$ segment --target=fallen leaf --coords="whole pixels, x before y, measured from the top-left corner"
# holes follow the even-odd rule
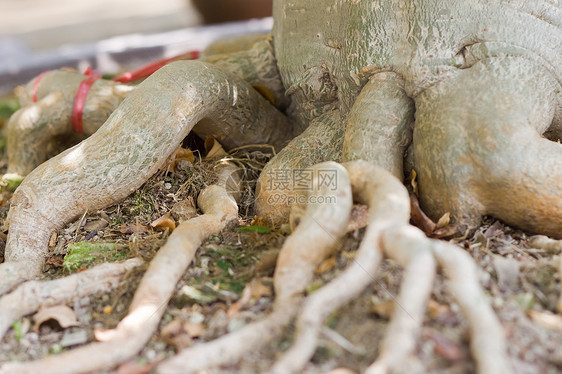
[[[198,214],[193,198],[190,195],[188,198],[180,201],[174,204],[171,210],[172,215],[181,225],[181,223],[197,216]]]
[[[449,313],[450,309],[447,305],[443,305],[432,299],[430,299],[427,304],[427,311],[431,318],[438,318],[443,316],[448,313]]]
[[[204,324],[202,323],[196,323],[186,322],[183,324],[183,328],[192,338],[196,338],[202,335],[202,334],[205,330],[206,329]]]
[[[188,149],[184,148],[180,146],[169,156],[165,164],[164,163],[165,167],[166,173],[175,172],[178,164],[182,161],[194,162],[195,157],[192,151]]]
[[[430,236],[433,238],[439,239],[448,238],[456,235],[459,234],[459,228],[458,224],[454,223],[456,224],[450,224],[446,226],[439,229],[436,229]]]
[[[158,362],[150,363],[140,363],[135,360],[131,360],[124,363],[119,366],[116,373],[119,374],[146,374],[153,370],[157,363]]]
[[[416,169],[412,169],[408,179],[412,188],[413,193],[417,196],[418,195],[418,191],[417,174],[415,170]]]
[[[162,330],[161,334],[161,338],[166,342],[174,346],[179,350],[188,347],[192,345],[192,340],[190,335],[185,331],[184,326],[184,322],[179,319],[175,319],[166,325]]]
[[[232,317],[239,313],[250,301],[258,299],[262,297],[268,297],[272,295],[272,282],[270,278],[253,278],[243,289],[241,297],[236,302],[231,305],[227,311],[228,317]]]
[[[437,230],[449,225],[450,221],[450,212],[447,212],[441,216],[435,226],[435,230]]]
[[[534,310],[530,310],[526,313],[532,321],[537,323],[546,328],[562,332],[562,316],[548,312],[542,312]]]
[[[271,250],[267,250],[259,254],[257,263],[255,265],[255,270],[257,274],[268,275],[272,273],[276,265],[276,262],[280,251],[277,249],[273,249]]]
[[[54,255],[47,259],[47,260],[45,263],[45,264],[50,265],[57,267],[63,267],[64,257],[63,255]]]
[[[262,85],[253,85],[252,87],[257,91],[266,99],[274,105],[275,105],[275,97],[267,87]]]
[[[484,231],[483,236],[486,238],[501,237],[503,236],[503,232],[502,225],[499,221],[495,221],[493,224]]]
[[[373,305],[372,310],[373,313],[378,316],[384,319],[390,319],[394,310],[395,306],[395,304],[393,300],[384,300],[386,301],[379,302]]]
[[[147,226],[142,224],[138,222],[136,222],[136,223],[132,225],[128,225],[124,224],[120,225],[118,231],[124,234],[147,233],[150,231]]]
[[[170,219],[171,215],[170,212],[168,212],[151,223],[150,226],[159,231],[163,231],[167,230],[171,233],[176,227],[175,221],[171,218]]]
[[[72,326],[78,326],[79,324],[76,318],[74,311],[66,305],[59,305],[50,307],[43,308],[38,312],[34,315],[34,326],[33,328],[34,332],[38,332],[41,324],[49,320],[54,320],[58,323],[61,328],[66,328]]]
[[[53,232],[50,238],[48,247],[50,248],[48,249],[52,249],[56,246],[57,242],[58,236],[56,232]]]
[[[205,150],[206,152],[206,157],[204,157],[208,159],[210,158],[226,156],[228,154],[227,153],[219,142],[213,137],[207,137],[204,143]]]
[[[85,232],[86,231],[98,231],[108,226],[108,222],[104,219],[98,219],[98,220],[87,222],[84,227]]]
[[[228,308],[227,313],[227,317],[231,318],[236,315],[247,305],[251,298],[251,288],[249,284],[247,284],[243,290],[240,298]]]
[[[333,256],[326,259],[319,264],[315,270],[315,274],[321,274],[325,273],[329,271],[335,266],[336,262],[336,258],[337,257]]]
[[[429,339],[433,341],[434,345],[434,352],[439,355],[450,360],[455,361],[460,360],[466,358],[467,354],[463,350],[461,346],[437,331],[432,329],[428,329],[428,330],[424,332],[424,336]]]
[[[411,219],[413,223],[423,231],[426,235],[430,235],[435,229],[435,224],[422,210],[419,204],[418,198],[414,195],[410,195],[411,209]]]
[[[273,282],[271,278],[255,278],[250,281],[251,297],[253,299],[258,299],[262,297],[267,297],[271,296],[273,292],[272,288],[273,286]]]
[[[354,204],[351,212],[350,219],[348,222],[346,229],[346,232],[350,232],[366,227],[368,223],[368,216],[369,210],[367,205],[361,204]]]

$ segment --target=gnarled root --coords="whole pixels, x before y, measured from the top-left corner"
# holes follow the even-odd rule
[[[246,82],[227,73],[210,64],[194,61],[180,61],[162,68],[136,88],[98,131],[78,145],[62,153],[38,167],[26,178],[13,196],[9,217],[10,230],[5,255],[7,263],[0,265],[0,273],[12,273],[11,281],[0,278],[0,290],[8,290],[23,280],[32,278],[40,271],[51,232],[87,210],[98,209],[120,200],[135,190],[157,170],[196,124],[208,127],[212,133],[228,134],[230,145],[241,145],[250,143],[271,144],[279,149],[293,136],[291,122]],[[14,267],[10,262],[21,262]]]
[[[34,312],[41,308],[66,303],[80,297],[110,291],[119,285],[120,276],[133,268],[142,264],[142,260],[134,258],[118,263],[102,264],[88,270],[68,276],[69,277],[48,281],[32,281],[24,283],[11,293],[0,298],[0,340],[14,321],[26,315]]]
[[[409,200],[407,192],[400,182],[384,170],[362,161],[356,161],[345,164],[350,176],[355,200],[369,205],[369,224],[355,260],[346,271],[330,283],[307,298],[297,323],[297,335],[294,344],[272,368],[271,373],[299,372],[314,353],[322,323],[329,314],[356,296],[371,283],[383,253],[405,267],[405,275],[392,320],[390,324],[377,361],[368,369],[367,373],[410,372],[416,368],[411,365],[418,335],[424,315],[425,306],[431,290],[435,268],[435,258],[448,274],[456,298],[469,321],[473,339],[471,346],[481,373],[509,372],[502,329],[478,284],[475,265],[467,255],[455,246],[427,239],[420,230],[408,225],[409,211]]]
[[[424,210],[435,220],[448,211],[460,222],[472,228],[478,224],[482,215],[488,214],[529,232],[540,233],[562,239],[562,146],[541,136],[546,130],[560,126],[560,85],[543,66],[521,57],[495,57],[481,60],[468,68],[459,70],[452,78],[438,82],[416,97],[416,124],[413,137],[415,163],[419,182],[420,201]],[[517,72],[517,79],[513,79],[513,72]]]
[[[7,127],[7,151],[9,163],[7,172],[25,176],[41,163],[45,161],[56,137],[67,136],[73,133],[71,117],[74,100],[79,86],[85,76],[78,73],[59,70],[44,73],[36,85],[37,78],[28,83],[18,97],[22,108],[11,117]],[[95,82],[89,92],[83,109],[82,120],[84,135],[88,136],[97,131],[128,94],[135,87],[100,79]],[[35,95],[36,101],[32,100]]]
[[[285,242],[278,258],[274,279],[276,297],[272,313],[263,320],[246,326],[240,330],[211,342],[187,349],[157,367],[157,373],[194,373],[204,368],[236,362],[247,352],[257,349],[265,343],[280,335],[282,328],[288,324],[298,309],[303,292],[312,278],[314,270],[320,262],[330,254],[345,231],[345,227],[351,210],[352,202],[347,173],[339,164],[331,162],[317,165],[310,170],[313,176],[312,192],[304,214],[300,219],[300,223],[293,233]],[[317,173],[322,170],[331,170],[334,174],[337,190],[331,190],[330,186],[322,185],[322,180]],[[331,204],[318,202],[332,197]]]
[[[9,164],[6,178],[20,179],[46,160],[54,145],[56,139],[62,136],[69,137],[73,132],[72,119],[74,102],[81,83],[87,77],[83,74],[62,70],[46,72],[30,81],[19,93],[21,109],[12,116],[7,126],[7,147]],[[289,104],[284,94],[285,90],[279,77],[270,38],[265,35],[256,35],[251,37],[234,37],[218,44],[211,45],[203,54],[200,60],[214,65],[218,68],[244,80],[257,90],[278,108],[283,109]],[[82,115],[83,136],[89,136],[99,129],[135,86],[120,84],[114,81],[99,79],[94,82],[86,97]],[[239,139],[231,140],[228,133],[223,129],[208,125],[205,120],[194,127],[194,132],[203,138],[210,136],[217,138],[226,149],[240,146]]]
[[[168,240],[153,259],[136,292],[128,314],[115,329],[104,334],[105,341],[95,343],[58,355],[27,363],[9,363],[0,368],[1,374],[16,373],[82,373],[111,368],[131,358],[143,348],[155,331],[178,281],[193,258],[197,249],[206,238],[221,231],[228,223],[237,218],[237,204],[227,190],[237,184],[232,182],[229,186],[212,185],[201,192],[197,202],[205,214],[182,223],[173,231]],[[236,172],[230,167],[225,167],[219,174],[226,175],[232,177],[219,179],[237,182]],[[68,278],[58,281],[68,283]]]

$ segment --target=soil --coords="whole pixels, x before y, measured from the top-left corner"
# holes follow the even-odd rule
[[[210,237],[199,250],[195,260],[177,286],[175,294],[166,310],[159,328],[143,351],[110,373],[147,373],[158,362],[174,354],[178,349],[206,342],[261,318],[270,311],[273,298],[272,279],[276,256],[289,232],[288,227],[275,228],[256,218],[252,209],[252,184],[270,155],[255,151],[228,156],[246,170],[245,194],[240,207],[240,219],[217,236]],[[557,271],[560,261],[560,251],[534,248],[526,234],[488,217],[479,229],[465,237],[449,239],[465,249],[479,265],[481,284],[486,290],[508,336],[509,352],[518,373],[562,373],[562,324],[555,310],[560,291],[560,277]],[[50,247],[52,253],[43,273],[44,280],[68,275],[62,264],[69,246],[79,242],[116,242],[124,257],[140,256],[148,262],[169,235],[169,228],[161,232],[150,224],[171,211],[171,218],[178,222],[177,206],[183,201],[196,198],[201,188],[213,182],[212,167],[215,161],[196,158],[194,162],[180,161],[171,172],[160,171],[137,191],[118,204],[96,212],[89,212],[53,234]],[[376,358],[402,277],[402,269],[387,259],[375,275],[372,285],[350,304],[329,317],[319,347],[303,373],[324,373],[342,366],[359,373]],[[26,316],[16,323],[0,342],[0,362],[14,360],[27,361],[58,353],[94,341],[94,329],[111,329],[124,317],[144,269],[137,269],[124,277],[121,287],[111,293],[81,298],[70,303],[80,326],[61,328],[55,320],[46,321],[34,330],[34,316]],[[417,353],[426,373],[470,373],[476,370],[469,351],[467,325],[452,298],[443,275],[438,274],[427,311]],[[292,343],[293,327],[289,327],[283,337],[246,356],[238,365],[209,370],[205,373],[261,373]],[[307,289],[312,292],[338,275],[353,259],[365,229],[358,229],[347,234],[338,253],[319,267],[315,280]],[[5,220],[11,194],[4,190],[0,209],[0,221]],[[201,148],[195,139],[184,144],[192,149]],[[0,262],[4,253],[0,249]],[[0,167],[5,167],[5,158]]]

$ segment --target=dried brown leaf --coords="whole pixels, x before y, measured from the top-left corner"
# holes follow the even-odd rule
[[[428,314],[433,318],[438,318],[442,317],[450,312],[450,310],[449,306],[441,304],[436,301],[432,299],[431,298],[428,302],[427,307]]]
[[[278,248],[273,250],[267,250],[259,254],[258,260],[255,266],[255,270],[257,274],[268,275],[272,273],[276,265],[276,263],[279,253]]]
[[[369,210],[367,205],[361,204],[354,204],[351,213],[350,219],[348,223],[346,228],[346,232],[350,232],[366,227],[368,223],[368,216]]]
[[[206,153],[206,158],[208,159],[210,158],[226,156],[228,154],[227,153],[219,142],[213,137],[207,137],[204,143],[204,145]]]
[[[72,309],[65,305],[59,305],[50,307],[43,308],[38,312],[34,315],[34,324],[33,331],[38,332],[41,324],[49,320],[54,320],[58,323],[61,328],[66,328],[72,326],[78,326],[79,322],[77,321],[75,313]]]
[[[55,256],[51,256],[45,263],[48,265],[51,265],[55,267],[63,267],[64,257],[63,255],[53,255]]]
[[[150,232],[150,231],[147,226],[142,224],[138,222],[134,223],[136,224],[128,225],[124,224],[120,225],[118,231],[124,234],[131,234],[138,233],[136,234],[142,233],[146,233]]]
[[[205,325],[203,323],[199,323],[185,322],[183,326],[184,331],[189,334],[192,338],[196,338],[202,335],[203,333],[206,329]]]
[[[92,221],[86,223],[84,227],[84,230],[89,232],[90,231],[94,231],[94,230],[98,231],[103,229],[108,226],[108,222],[104,219],[100,219]]]
[[[162,216],[155,220],[150,224],[151,227],[159,231],[165,231],[166,229],[170,232],[172,232],[176,227],[175,221],[171,218],[171,216],[170,211]]]
[[[322,274],[332,270],[336,263],[336,257],[333,256],[328,258],[321,262],[315,270],[315,274]]]
[[[166,169],[166,173],[175,172],[178,164],[182,161],[194,162],[195,158],[194,154],[191,150],[184,148],[180,146],[169,156],[167,160],[162,169]]]
[[[230,317],[232,317],[239,313],[251,300],[255,300],[263,297],[267,297],[271,296],[273,292],[272,287],[272,280],[269,278],[254,278],[247,284],[244,289],[240,298],[228,308],[227,315]]]
[[[161,334],[161,338],[166,342],[174,346],[179,349],[187,348],[192,345],[192,340],[190,335],[184,328],[184,321],[179,319],[175,319],[166,325],[162,330]]]
[[[435,229],[436,230],[443,228],[446,226],[448,226],[450,223],[450,212],[447,212],[441,216],[436,224]]]
[[[180,201],[174,204],[171,210],[172,215],[181,225],[181,223],[197,216],[198,214],[196,206],[193,199],[190,195],[188,198]]]
[[[146,374],[153,370],[157,363],[157,362],[143,364],[138,362],[135,360],[131,360],[124,363],[119,366],[116,373],[119,374]]]
[[[459,344],[456,343],[437,331],[432,329],[428,329],[424,334],[427,338],[433,341],[434,345],[434,349],[435,353],[450,360],[455,361],[463,359],[466,357],[466,354]]]
[[[50,238],[48,247],[52,250],[56,246],[57,242],[58,236],[56,232],[53,232]]]
[[[556,330],[562,332],[562,316],[548,312],[543,312],[534,310],[530,310],[526,313],[532,321],[539,324],[544,327],[552,330]]]
[[[419,204],[418,198],[414,195],[410,195],[411,209],[411,219],[413,223],[423,231],[426,235],[430,235],[435,229],[435,224],[422,210]]]
[[[384,319],[390,319],[394,310],[395,306],[395,304],[393,300],[387,300],[374,304],[372,309],[373,313],[380,317]]]

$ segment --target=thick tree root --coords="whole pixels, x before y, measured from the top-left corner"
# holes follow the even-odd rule
[[[189,348],[158,366],[157,373],[195,373],[204,368],[238,362],[245,353],[258,349],[266,343],[279,336],[284,326],[288,324],[298,309],[304,290],[312,279],[314,271],[318,264],[332,252],[340,237],[344,235],[352,204],[351,192],[346,171],[338,164],[330,162],[317,165],[313,168],[313,191],[308,198],[317,202],[308,204],[297,228],[285,242],[278,258],[274,279],[276,298],[272,313],[265,319],[249,325],[236,332],[220,338],[212,342]],[[331,170],[335,172],[339,189],[334,192],[326,186],[322,186],[318,176],[318,170]],[[335,197],[335,203],[317,203],[331,196]]]
[[[86,75],[64,70],[46,72],[32,80],[20,90],[18,96],[21,109],[12,116],[7,126],[8,173],[25,176],[47,159],[47,155],[52,152],[57,139],[72,136],[74,132],[72,124],[73,106],[78,89]],[[278,74],[270,38],[265,35],[235,37],[215,45],[204,51],[200,61],[211,63],[220,69],[241,78],[253,87],[278,108],[283,109],[289,104],[284,88]],[[83,130],[84,136],[90,136],[98,130],[126,97],[134,90],[136,86],[121,84],[114,81],[100,79],[95,82],[86,96],[82,116]],[[194,127],[194,132],[203,138],[210,136],[216,137],[227,150],[240,145],[240,140],[225,136],[224,129],[209,126],[204,122]]]
[[[209,64],[195,61],[174,62],[159,70],[128,95],[120,107],[96,133],[78,145],[62,153],[38,167],[26,178],[14,194],[8,219],[9,231],[5,255],[7,263],[0,266],[0,272],[11,273],[12,283],[0,278],[1,290],[10,289],[23,280],[34,278],[42,268],[51,232],[85,211],[109,205],[125,197],[147,180],[166,160],[195,125],[209,128],[211,132],[229,135],[229,144],[268,143],[280,149],[293,136],[289,120],[267,101],[246,82]],[[15,267],[8,263],[19,262]]]
[[[97,370],[109,369],[131,358],[143,348],[155,331],[178,281],[193,258],[197,249],[206,238],[221,231],[228,223],[237,218],[237,204],[227,190],[230,186],[213,185],[205,189],[198,198],[198,204],[205,214],[182,223],[177,227],[152,261],[135,294],[129,313],[114,330],[104,333],[105,341],[91,344],[62,354],[27,363],[9,363],[0,368],[1,374],[14,373],[22,374],[27,373],[85,373]],[[235,182],[235,177],[231,170],[228,174],[233,176],[230,180]],[[68,278],[59,280],[66,283]]]
[[[56,138],[62,136],[69,136],[73,133],[71,117],[74,99],[79,86],[85,76],[76,72],[58,70],[45,73],[36,84],[36,78],[28,83],[21,91],[19,97],[21,109],[13,115],[8,123],[6,134],[7,138],[8,172],[24,176],[30,173],[33,169],[46,160]],[[87,97],[82,116],[83,129],[84,135],[88,136],[96,132],[128,94],[132,91],[135,87],[100,79],[94,83]],[[36,101],[32,100],[35,95]]]
[[[471,347],[481,373],[509,372],[502,329],[478,284],[476,269],[469,256],[455,246],[429,239],[419,230],[408,225],[409,209],[409,200],[407,192],[400,182],[384,170],[362,161],[345,163],[350,175],[355,200],[369,205],[369,225],[355,259],[348,269],[333,281],[307,298],[297,322],[297,335],[294,344],[274,366],[270,373],[292,373],[300,372],[314,352],[323,322],[329,314],[355,297],[372,282],[376,269],[382,258],[383,253],[405,267],[405,275],[400,294],[397,300],[394,315],[390,324],[377,361],[366,371],[370,374],[392,372],[416,372],[416,362],[412,360],[424,315],[426,303],[430,293],[435,269],[434,256],[448,274],[456,298],[469,321],[473,339]]]
[[[41,308],[70,302],[74,299],[85,296],[110,291],[120,284],[120,277],[130,270],[142,264],[142,260],[136,258],[117,263],[101,264],[91,269],[59,279],[48,281],[31,281],[23,284],[11,293],[0,298],[0,340],[14,321],[26,315],[34,312]]]

